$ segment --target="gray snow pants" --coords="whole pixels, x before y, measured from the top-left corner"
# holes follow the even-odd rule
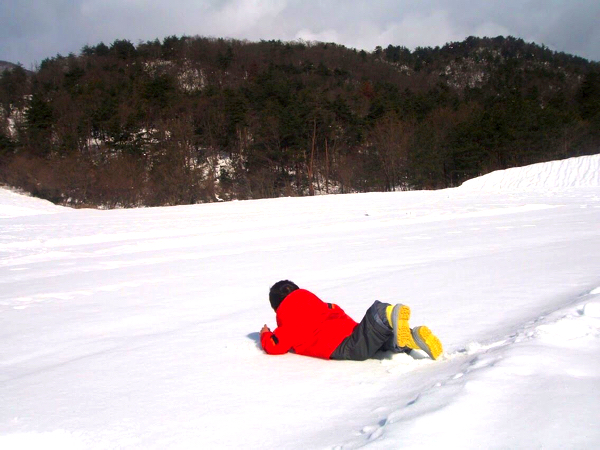
[[[371,358],[380,350],[389,351],[402,352],[406,350],[397,348],[394,341],[393,329],[388,323],[385,312],[388,304],[376,300],[371,307],[367,310],[363,319],[354,329],[352,333],[335,349],[330,358],[336,360],[355,360],[362,361]]]

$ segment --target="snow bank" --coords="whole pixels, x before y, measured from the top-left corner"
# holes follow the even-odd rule
[[[0,218],[4,218],[56,213],[67,210],[67,208],[55,205],[48,201],[22,194],[16,193],[5,188],[0,188]]]
[[[517,191],[574,187],[600,187],[600,154],[588,156],[576,157],[567,159],[496,171],[464,182],[460,188],[475,191],[497,192],[502,191]]]

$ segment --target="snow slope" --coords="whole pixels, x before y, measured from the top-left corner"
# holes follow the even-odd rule
[[[55,205],[48,201],[17,193],[0,187],[0,219],[5,218],[32,215],[47,214],[59,212],[64,210],[64,208]]]
[[[570,187],[600,187],[600,154],[544,163],[534,164],[529,166],[513,168],[498,171],[464,182],[462,187],[470,190],[489,191],[493,192],[550,189]]]
[[[36,200],[0,190],[0,449],[42,448],[360,448],[594,448],[600,444],[600,391],[600,183],[592,176],[583,183],[571,173],[593,173],[598,155],[499,173],[444,191],[379,193],[249,201],[162,208],[103,211],[52,207]],[[434,362],[419,356],[383,354],[366,362],[326,361],[289,354],[277,357],[265,355],[258,346],[258,331],[264,323],[275,326],[267,295],[270,284],[288,277],[360,319],[374,299],[411,305],[413,325],[425,323],[441,337],[446,351],[442,360]]]

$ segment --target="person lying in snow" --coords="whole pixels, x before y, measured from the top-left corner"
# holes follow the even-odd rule
[[[343,360],[365,360],[372,357],[380,350],[398,352],[408,352],[414,349],[424,350],[432,359],[437,359],[443,352],[441,341],[427,327],[421,326],[411,329],[408,322],[410,317],[410,307],[401,304],[393,305],[376,301],[369,308],[361,322],[357,323],[351,318],[337,305],[324,302],[308,290],[301,289],[294,283],[288,280],[282,280],[272,285],[269,295],[270,304],[276,313],[277,327],[273,333],[266,324],[260,331],[260,342],[266,353],[274,355],[283,354],[291,350],[298,354],[326,359]]]

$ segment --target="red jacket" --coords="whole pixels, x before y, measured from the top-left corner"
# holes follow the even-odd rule
[[[339,306],[323,302],[317,296],[306,290],[300,289],[291,293],[285,298],[276,311],[277,327],[273,332],[264,332],[261,336],[261,345],[267,354],[284,354],[291,349],[298,354],[328,359],[333,352],[344,339],[352,333],[357,323],[344,312]]]

